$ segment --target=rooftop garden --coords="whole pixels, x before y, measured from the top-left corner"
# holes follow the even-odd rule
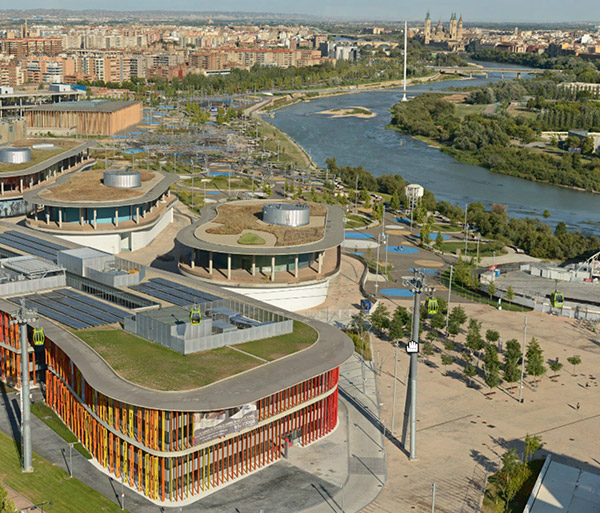
[[[141,170],[142,187],[133,189],[109,187],[103,184],[103,176],[104,170],[100,169],[94,169],[72,175],[69,179],[59,184],[53,185],[49,187],[44,191],[40,195],[49,199],[67,201],[115,201],[133,198],[140,196],[147,191],[151,182],[156,179],[157,175],[152,172]]]
[[[27,147],[31,148],[34,144],[50,143],[56,148],[46,149],[31,149],[31,159],[27,162],[17,164],[5,163],[0,163],[0,173],[18,171],[30,168],[42,162],[60,154],[76,146],[81,143],[80,141],[66,140],[55,140],[25,139],[27,140],[16,141],[9,145],[11,147]]]
[[[262,222],[262,202],[242,205],[226,204],[218,207],[218,216],[211,222],[217,226],[212,226],[206,229],[206,233],[220,235],[233,235],[242,234],[243,230],[254,230],[275,235],[276,239],[276,246],[287,246],[305,244],[318,241],[324,237],[324,223],[317,223],[302,227],[290,227],[273,225]],[[310,203],[311,219],[318,217],[326,217],[326,206]]]
[[[127,380],[148,388],[164,391],[179,391],[199,388],[278,359],[306,348],[315,343],[319,335],[313,328],[295,320],[292,333],[228,347],[224,347],[188,355],[183,355],[170,349],[117,329],[90,329],[73,332],[104,358],[117,374]]]

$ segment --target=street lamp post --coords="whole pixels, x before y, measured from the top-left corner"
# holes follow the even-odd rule
[[[27,324],[37,322],[37,310],[25,308],[25,300],[21,297],[21,306],[19,310],[13,314],[13,318],[10,322],[18,325],[19,330],[21,357],[21,436],[23,464],[22,469],[23,472],[33,472],[30,415],[29,362],[29,358],[27,332]]]
[[[393,435],[395,432],[395,415],[396,401],[397,379],[398,355],[399,342],[396,340],[394,344],[395,348],[394,357],[395,362],[394,365],[394,372],[393,395],[392,414],[391,427],[391,431]]]
[[[451,291],[452,287],[453,271],[453,267],[451,264],[450,268],[449,285],[448,291],[447,308],[446,318],[445,333],[448,337],[449,321],[450,307]]]
[[[526,315],[524,319],[523,336],[523,340],[521,368],[520,382],[519,391],[519,403],[523,403],[523,380],[524,376],[525,354],[526,342],[527,320]]]
[[[403,284],[408,287],[414,295],[412,327],[412,336],[407,346],[407,352],[410,356],[409,385],[406,399],[403,432],[403,444],[406,448],[406,442],[409,420],[409,411],[410,413],[410,460],[416,460],[416,432],[417,410],[417,369],[419,345],[420,311],[420,297],[422,293],[432,294],[435,288],[426,286],[425,275],[421,269],[415,269],[413,276],[403,277]]]

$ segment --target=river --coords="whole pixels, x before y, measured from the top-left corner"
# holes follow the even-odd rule
[[[423,186],[434,193],[439,200],[446,200],[464,207],[465,203],[479,201],[488,206],[495,202],[506,205],[509,215],[520,218],[537,217],[553,226],[560,221],[566,222],[569,228],[600,235],[600,225],[595,225],[600,219],[596,215],[600,201],[600,196],[545,184],[540,184],[509,176],[493,173],[482,167],[460,163],[453,158],[430,146],[407,135],[385,128],[390,121],[389,108],[402,99],[402,89],[387,89],[320,98],[279,109],[269,121],[288,134],[304,147],[318,165],[324,166],[326,158],[336,157],[339,164],[356,166],[361,165],[377,176],[384,174],[399,174],[406,180]],[[430,91],[442,91],[454,87],[478,86],[501,78],[499,73],[490,72],[488,80],[482,78],[440,82],[406,88],[409,98]],[[373,118],[361,119],[352,117],[335,118],[317,113],[326,110],[344,108],[352,106],[365,107],[377,115]],[[485,63],[485,67],[491,70],[495,67],[510,68],[511,66]],[[547,209],[551,216],[544,220],[542,213]],[[510,72],[505,78],[514,78],[515,74]]]

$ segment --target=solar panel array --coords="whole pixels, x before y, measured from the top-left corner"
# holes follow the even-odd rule
[[[131,314],[125,310],[110,305],[70,289],[60,289],[51,292],[24,296],[26,307],[31,308],[36,308],[40,314],[74,329],[80,329],[120,322]],[[20,303],[20,297],[10,298],[13,303]]]
[[[171,303],[180,306],[188,306],[196,303],[216,301],[223,298],[211,294],[188,287],[179,283],[160,278],[153,278],[147,282],[129,287],[148,295]]]
[[[57,252],[63,250],[68,249],[68,247],[64,246],[36,237],[27,234],[16,230],[10,230],[0,234],[0,244],[52,261],[56,261],[57,257]]]

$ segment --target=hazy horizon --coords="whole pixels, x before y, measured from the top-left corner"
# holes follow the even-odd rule
[[[580,0],[571,4],[557,0],[507,0],[502,3],[491,5],[480,0],[438,0],[422,4],[406,3],[406,8],[400,3],[390,0],[377,0],[368,4],[354,0],[306,0],[300,5],[290,0],[256,0],[251,3],[237,0],[221,0],[216,10],[214,2],[183,0],[174,0],[169,3],[169,9],[165,9],[165,2],[161,0],[148,0],[143,3],[138,0],[107,0],[96,5],[82,5],[80,0],[21,0],[18,9],[1,9],[5,11],[14,10],[71,10],[76,11],[95,10],[118,11],[163,11],[167,13],[185,12],[246,13],[269,13],[275,15],[298,15],[334,19],[343,19],[354,21],[365,20],[394,21],[406,19],[413,21],[423,19],[429,9],[433,20],[448,20],[452,12],[462,14],[465,22],[509,22],[544,23],[595,22],[600,20],[600,9],[594,0]]]

